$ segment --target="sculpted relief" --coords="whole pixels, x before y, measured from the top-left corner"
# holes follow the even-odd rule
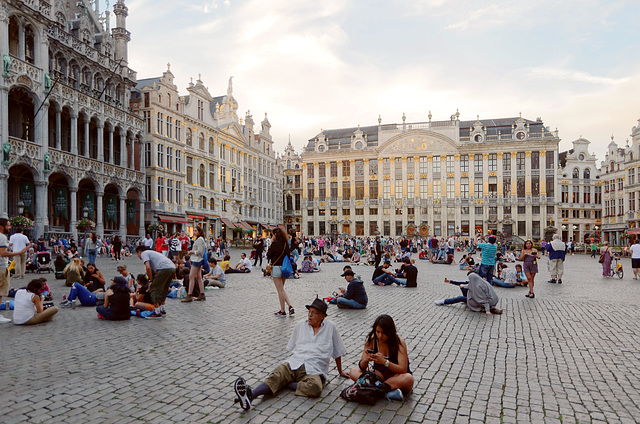
[[[403,134],[393,138],[383,144],[380,150],[381,154],[387,153],[391,154],[406,153],[406,154],[413,153],[417,155],[436,154],[457,153],[458,149],[454,140],[440,134],[431,133],[427,134],[423,133],[421,134]]]

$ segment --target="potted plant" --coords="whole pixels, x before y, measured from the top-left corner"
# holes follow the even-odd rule
[[[34,225],[34,221],[22,215],[18,215],[13,217],[9,219],[9,221],[12,227],[17,230],[19,229],[23,231],[28,231],[32,229]]]
[[[95,222],[87,218],[82,218],[82,219],[78,221],[75,228],[81,232],[86,232],[86,231],[94,229],[96,225]]]

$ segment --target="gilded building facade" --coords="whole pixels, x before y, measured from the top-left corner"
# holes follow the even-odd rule
[[[525,238],[540,239],[548,227],[556,227],[559,197],[557,189],[558,132],[549,130],[539,118],[533,121],[520,117],[514,118],[461,121],[457,112],[449,120],[433,121],[430,113],[427,122],[407,123],[404,114],[401,124],[383,124],[380,118],[377,126],[325,130],[309,140],[302,154],[303,220],[302,230],[306,235],[343,234],[366,236],[379,234],[396,237],[402,235],[441,236],[457,234],[467,238],[477,233],[502,233],[506,236],[515,235]]]
[[[564,242],[571,241],[576,244],[588,242],[593,238],[601,239],[602,215],[602,192],[603,184],[595,155],[589,152],[589,141],[581,137],[573,142],[573,148],[559,154],[558,180],[560,185],[560,224],[559,233]]]
[[[283,219],[286,230],[288,231],[293,228],[297,232],[302,232],[302,198],[303,194],[302,183],[302,161],[301,157],[294,149],[290,142],[280,158],[279,163],[282,168],[283,178]]]
[[[195,225],[201,225],[209,236],[238,237],[241,233],[253,235],[282,221],[282,174],[278,170],[270,129],[271,125],[265,114],[259,133],[254,133],[254,121],[249,111],[243,120],[238,117],[238,104],[233,95],[233,86],[230,78],[226,95],[213,97],[203,83],[200,77],[186,87],[188,94],[181,96],[174,82],[174,76],[169,67],[160,77],[140,80],[133,92],[133,102],[144,120],[147,135],[144,141],[144,163],[146,170],[145,193],[148,200],[145,221],[150,224],[162,224],[168,232],[183,230],[191,232]]]
[[[128,67],[127,50],[130,34],[126,27],[127,8],[123,0],[119,0],[112,6],[116,24],[110,28],[110,12],[101,13],[94,2],[32,0],[28,1],[8,0],[0,2],[0,55],[4,61],[0,80],[0,137],[3,149],[3,159],[0,165],[0,216],[14,216],[20,212],[35,220],[34,237],[42,234],[77,235],[76,222],[85,216],[97,223],[97,232],[102,235],[116,234],[137,238],[143,232],[142,223],[144,214],[144,173],[140,165],[140,140],[144,131],[142,120],[133,113],[129,106],[129,92],[136,82],[136,73]]]

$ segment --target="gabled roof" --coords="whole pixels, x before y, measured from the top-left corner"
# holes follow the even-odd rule
[[[136,85],[133,89],[132,91],[136,91],[140,92],[143,87],[153,87],[155,82],[156,87],[156,89],[159,85],[161,78],[162,77],[155,77],[151,78],[141,79],[138,80]]]

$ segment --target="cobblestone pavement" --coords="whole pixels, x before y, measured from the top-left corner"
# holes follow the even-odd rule
[[[346,283],[339,276],[342,264],[323,264],[322,272],[286,282],[286,288],[298,312],[295,318],[274,318],[278,305],[274,284],[259,273],[229,275],[227,288],[207,290],[207,301],[184,304],[169,298],[166,318],[159,320],[132,319],[126,323],[97,320],[95,308],[62,309],[50,323],[32,327],[1,325],[0,370],[4,386],[0,394],[0,423],[34,422],[105,423],[149,422],[253,422],[305,423],[346,422],[454,422],[458,423],[637,422],[640,412],[640,388],[639,319],[640,281],[633,280],[629,259],[624,259],[625,279],[602,279],[598,260],[578,255],[567,258],[564,285],[547,284],[549,274],[542,260],[534,300],[525,298],[526,288],[497,289],[504,315],[493,316],[467,311],[462,305],[434,306],[433,300],[458,295],[458,288],[443,283],[444,277],[464,279],[466,274],[454,265],[432,265],[419,260],[419,288],[377,287],[369,284],[372,267],[360,266],[355,270],[364,277],[371,305],[362,311],[339,310],[330,305],[328,318],[337,324],[349,353],[343,359],[345,370],[356,364],[366,336],[376,316],[386,312],[394,318],[400,335],[405,337],[416,382],[413,392],[402,402],[381,401],[373,407],[344,402],[338,394],[349,383],[338,375],[332,363],[328,383],[319,399],[300,398],[287,389],[275,397],[256,401],[253,409],[245,413],[233,401],[232,383],[237,376],[243,376],[254,386],[287,357],[285,347],[295,322],[307,316],[305,307],[316,295],[325,296]],[[100,257],[97,264],[109,278],[115,275],[115,262]],[[51,281],[57,304],[67,292],[62,281]],[[123,260],[135,274],[143,271],[142,263],[135,257]],[[240,257],[237,250],[232,252],[232,264]],[[12,279],[14,288],[21,283]]]

